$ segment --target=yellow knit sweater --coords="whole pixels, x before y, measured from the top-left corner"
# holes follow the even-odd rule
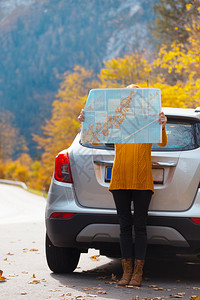
[[[152,145],[151,143],[131,144],[115,144],[115,158],[113,167],[111,180],[109,190],[127,189],[146,190],[152,190],[154,193],[154,187],[152,174],[152,170],[151,153]],[[167,137],[166,130],[165,127],[162,131],[162,143],[157,144],[162,147],[166,146],[167,142]]]

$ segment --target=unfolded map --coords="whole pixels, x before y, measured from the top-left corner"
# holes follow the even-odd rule
[[[161,126],[158,121],[161,108],[161,100],[160,89],[150,88],[136,88],[134,89],[124,88],[118,89],[94,89],[90,91],[88,97],[84,110],[85,119],[82,124],[81,137],[82,143],[156,143],[161,142]]]

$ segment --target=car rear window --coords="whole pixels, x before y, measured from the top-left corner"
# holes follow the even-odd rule
[[[180,151],[191,150],[200,147],[200,123],[190,119],[184,120],[178,120],[168,119],[168,121],[166,125],[166,129],[168,138],[168,142],[166,146],[164,147],[160,147],[156,144],[153,144],[152,149],[152,151]]]
[[[195,149],[199,147],[200,147],[200,123],[197,121],[193,119],[171,119],[169,117],[166,125],[166,129],[168,138],[168,142],[166,146],[165,147],[161,147],[156,144],[153,144],[152,149],[152,151],[183,151]],[[114,150],[114,144],[109,144],[93,145],[89,143],[88,144],[84,144],[83,146],[101,149],[109,150]]]

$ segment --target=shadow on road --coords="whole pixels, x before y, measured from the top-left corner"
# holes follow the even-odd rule
[[[118,280],[122,273],[121,263],[119,259],[114,259],[107,263],[89,270],[81,270],[77,269],[71,274],[51,274],[51,276],[61,284],[67,288],[68,287],[74,288],[78,292],[84,292],[91,297],[94,295],[95,299],[146,299],[168,299],[166,298],[174,299],[178,297],[184,299],[191,299],[191,295],[200,295],[200,261],[197,257],[191,256],[179,256],[175,258],[147,258],[144,271],[144,279],[142,287],[135,289],[117,287],[117,282],[112,280],[115,276]],[[88,299],[87,297],[81,299]]]

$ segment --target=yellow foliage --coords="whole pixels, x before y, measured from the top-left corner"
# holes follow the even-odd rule
[[[140,53],[133,53],[125,56],[121,58],[112,59],[104,63],[105,67],[101,71],[99,75],[99,79],[101,80],[101,87],[108,87],[112,88],[117,87],[124,87],[132,83],[136,82],[139,84],[144,81],[146,81],[150,77],[151,71],[151,65],[147,61],[144,54]]]
[[[29,168],[27,166],[23,166],[19,164],[17,164],[14,172],[12,176],[14,180],[19,181],[21,181],[27,183],[29,179],[30,174],[29,172]]]
[[[22,153],[18,159],[18,161],[21,165],[26,166],[30,169],[31,163],[32,165],[32,160],[30,156],[26,153]]]
[[[77,117],[87,98],[88,91],[92,88],[98,87],[98,81],[92,81],[93,76],[92,72],[87,70],[80,66],[76,66],[73,72],[66,72],[63,76],[63,80],[60,86],[56,99],[53,103],[52,118],[46,121],[46,124],[43,128],[44,132],[44,136],[40,137],[35,135],[34,140],[38,142],[39,147],[44,149],[44,153],[42,156],[42,166],[40,173],[40,179],[43,183],[44,186],[48,186],[50,182],[54,167],[54,161],[57,154],[62,150],[69,147],[75,136],[80,129],[80,125],[77,119]]]
[[[190,27],[188,25],[187,29],[189,32],[188,45],[177,44],[173,42],[169,50],[164,44],[161,48],[157,59],[154,60],[154,69],[158,68],[167,70],[168,74],[174,72],[181,75],[184,82],[191,80],[195,81],[199,78],[200,72],[200,32],[199,28],[198,23],[194,20]]]
[[[5,177],[5,170],[4,166],[0,160],[0,179],[4,179]]]
[[[197,91],[195,94],[191,95],[191,91],[194,90],[194,86],[193,88],[190,83],[186,84],[186,85],[182,82],[178,82],[176,85],[172,86],[165,84],[158,83],[152,86],[153,87],[162,89],[161,90],[162,106],[164,107],[168,107],[189,108],[194,108],[200,105],[200,100],[199,96],[200,92]],[[200,86],[200,82],[196,84]]]
[[[4,178],[16,181],[22,181],[26,183],[28,183],[30,176],[30,170],[32,162],[32,161],[31,157],[27,154],[23,153],[17,160],[13,161],[11,159],[7,161],[2,165],[4,169]]]
[[[193,6],[191,5],[193,4],[186,4],[186,8],[188,12],[191,8]]]
[[[5,178],[8,179],[14,180],[14,176],[13,175],[17,167],[17,162],[15,162],[11,160],[10,160],[6,162],[5,165]]]

